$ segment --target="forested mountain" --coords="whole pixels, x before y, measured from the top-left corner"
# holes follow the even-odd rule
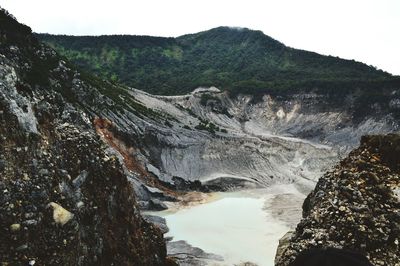
[[[168,38],[144,36],[115,35],[109,36],[74,36],[39,34],[39,38],[85,70],[96,73],[105,79],[110,79],[140,89],[153,93],[170,95],[186,93],[200,86],[215,86],[233,93],[239,92],[252,94],[291,91],[298,89],[316,89],[323,90],[352,89],[360,87],[375,88],[389,86],[400,83],[399,79],[387,73],[375,68],[353,60],[346,60],[330,56],[324,56],[316,53],[290,48],[259,31],[255,31],[244,28],[219,27],[210,30],[194,34],[185,35],[177,38]]]

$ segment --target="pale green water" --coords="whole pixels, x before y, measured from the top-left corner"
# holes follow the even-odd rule
[[[289,229],[284,223],[273,218],[267,211],[263,210],[265,202],[270,200],[274,195],[268,194],[260,194],[258,190],[257,193],[242,192],[228,193],[215,193],[216,200],[210,202],[179,210],[174,213],[157,213],[165,218],[170,229],[166,236],[172,236],[174,240],[184,240],[193,246],[199,247],[205,251],[223,256],[225,261],[219,265],[232,265],[237,263],[250,261],[261,266],[273,266],[277,246],[279,240]]]

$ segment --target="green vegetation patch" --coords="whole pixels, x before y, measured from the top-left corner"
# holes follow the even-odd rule
[[[37,35],[41,40],[48,43],[79,66],[92,72],[104,79],[112,79],[132,87],[147,91],[154,94],[174,95],[187,93],[198,87],[205,86],[216,86],[221,89],[229,91],[233,96],[240,93],[255,95],[269,93],[290,93],[306,89],[331,90],[332,84],[337,89],[341,89],[341,84],[345,81],[347,90],[353,90],[357,83],[361,82],[384,81],[394,79],[391,75],[375,68],[352,60],[346,60],[331,56],[324,56],[316,53],[290,48],[259,31],[221,27],[207,31],[183,36],[176,38],[166,38],[143,36],[129,36],[121,35],[90,37],[86,36],[65,36]]]

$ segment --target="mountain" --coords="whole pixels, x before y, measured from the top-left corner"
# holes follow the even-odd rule
[[[389,74],[353,60],[346,60],[335,57],[320,55],[316,53],[290,48],[259,31],[242,28],[219,27],[203,32],[186,35],[176,38],[119,35],[107,36],[74,36],[39,34],[36,36],[82,68],[96,74],[105,79],[114,80],[132,87],[156,94],[173,95],[187,93],[198,87],[216,86],[233,94],[243,93],[254,94],[299,92],[300,89],[315,90],[352,90],[362,87],[374,90],[378,87],[391,86],[392,81],[400,85],[400,79]]]
[[[14,264],[25,263],[75,265],[173,265],[175,259],[179,263],[203,263],[219,256],[205,257],[198,249],[172,241],[165,242],[161,235],[168,230],[163,219],[142,214],[142,210],[162,210],[173,204],[185,204],[197,192],[223,191],[241,188],[264,188],[279,184],[289,184],[299,195],[305,195],[313,189],[319,177],[357,145],[361,136],[368,133],[381,134],[399,130],[400,86],[383,72],[385,77],[359,84],[351,89],[325,91],[290,88],[290,94],[279,89],[279,94],[260,90],[260,95],[241,93],[234,95],[214,87],[197,89],[186,94],[166,96],[154,95],[82,71],[32,35],[29,27],[20,24],[4,11],[0,11],[0,121],[4,126],[0,128],[0,188],[3,193],[0,197],[0,256],[3,262]],[[138,53],[146,52],[148,56],[142,56],[144,68],[157,47],[195,42],[197,38],[209,38],[210,32],[204,32],[206,36],[196,35],[183,36],[182,40],[148,37],[140,37],[136,45]],[[284,215],[300,207],[296,205],[275,214],[274,219],[285,221]],[[264,36],[262,41],[277,50],[283,48],[282,44]],[[231,34],[221,37],[222,32],[234,30],[223,28],[214,46],[229,40]],[[105,50],[102,59],[113,59],[116,53]],[[166,52],[170,57],[180,58],[179,49]],[[182,84],[183,92],[191,89]],[[186,254],[194,249],[198,254]],[[134,41],[139,37],[129,37]]]

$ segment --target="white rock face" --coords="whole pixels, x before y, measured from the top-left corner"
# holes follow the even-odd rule
[[[344,111],[326,110],[319,108],[320,95],[294,95],[291,100],[279,100],[267,95],[255,104],[249,96],[240,96],[233,100],[215,88],[207,89],[201,88],[188,95],[176,96],[155,96],[132,88],[130,95],[137,101],[163,115],[171,125],[166,127],[165,123],[156,119],[140,118],[128,112],[121,116],[107,114],[119,127],[127,132],[135,139],[139,139],[143,154],[142,158],[150,158],[151,162],[146,163],[148,168],[161,179],[168,182],[174,175],[185,179],[205,181],[225,177],[231,177],[251,180],[266,187],[275,183],[294,183],[306,191],[312,188],[318,177],[333,165],[353,147],[357,145],[360,137],[365,134],[391,132],[394,128],[389,118],[384,117],[378,120],[370,118],[364,120],[355,127],[350,121],[352,117]],[[198,124],[210,122],[224,131],[217,131],[213,134],[204,130],[194,129]],[[207,94],[206,101],[202,98]]]
[[[3,62],[4,58],[0,56],[0,101],[2,97],[8,103],[11,111],[17,118],[21,128],[27,132],[38,134],[37,125],[37,120],[34,114],[32,107],[31,100],[26,98],[20,94],[18,92],[16,88],[17,78],[16,73],[14,69]]]

